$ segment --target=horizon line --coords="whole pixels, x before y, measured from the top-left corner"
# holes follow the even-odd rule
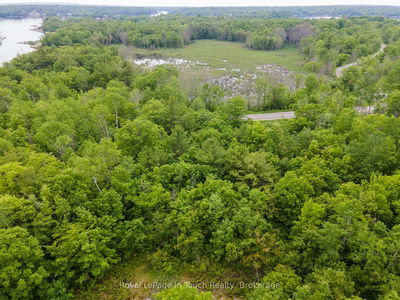
[[[33,5],[49,5],[82,6],[105,7],[121,7],[144,8],[237,8],[279,8],[302,7],[336,7],[340,6],[344,7],[348,7],[352,6],[357,7],[400,7],[400,5],[388,4],[381,5],[377,4],[340,4],[318,5],[233,5],[235,6],[217,5],[192,6],[170,5],[163,5],[165,6],[155,5],[141,6],[118,4],[119,5],[107,4],[92,4],[78,3],[64,2],[60,3],[52,2],[22,2],[20,3],[0,3],[0,6],[4,6]]]

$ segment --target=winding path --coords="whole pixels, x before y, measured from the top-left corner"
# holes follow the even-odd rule
[[[337,77],[340,77],[345,69],[350,68],[348,67],[354,66],[359,64],[359,61],[357,61],[352,63],[336,68],[335,73]],[[373,57],[374,57],[383,52],[387,45],[383,43],[380,45],[380,49],[375,53],[370,56]]]
[[[270,121],[286,119],[291,119],[295,118],[295,112],[293,111],[289,111],[285,112],[280,112],[266,113],[252,114],[248,114],[243,116],[243,119],[247,120],[250,119],[254,121]],[[364,107],[359,106],[355,108],[356,112],[357,112],[364,115],[368,114],[372,114],[376,111],[374,106],[370,106]]]
[[[268,121],[272,120],[289,119],[295,118],[295,114],[294,111],[289,111],[285,112],[279,112],[267,113],[249,114],[244,116],[244,119],[250,119],[256,121]]]

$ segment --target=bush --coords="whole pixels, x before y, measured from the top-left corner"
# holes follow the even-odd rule
[[[191,287],[189,283],[184,283],[186,284],[182,285],[169,289],[163,291],[156,294],[155,297],[156,300],[209,300],[215,299],[214,298],[211,293],[212,292],[200,292],[195,288]]]

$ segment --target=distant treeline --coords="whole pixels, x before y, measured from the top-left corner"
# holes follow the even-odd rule
[[[400,25],[397,21],[375,17],[358,17],[323,20],[283,19],[270,19],[250,17],[212,17],[168,16],[153,18],[141,16],[128,18],[121,20],[96,20],[92,18],[71,18],[63,21],[58,18],[47,18],[43,26],[46,33],[42,41],[43,46],[65,46],[78,44],[85,45],[103,45],[122,44],[151,49],[156,48],[178,48],[200,39],[209,39],[225,41],[242,42],[246,47],[256,50],[276,50],[288,45],[295,45],[299,47],[306,59],[305,69],[318,73],[332,74],[334,68],[351,62],[376,52],[382,43],[391,43],[400,39]]]
[[[223,7],[187,8],[179,8],[171,10],[171,13],[185,15],[220,16],[224,15],[241,16],[251,16],[277,18],[299,17],[301,18],[331,16],[329,17],[352,16],[370,16],[395,17],[400,17],[400,6],[388,6],[340,5],[334,6],[301,6],[279,7]]]
[[[33,12],[38,13],[42,16],[60,16],[83,17],[108,18],[122,16],[151,15],[157,13],[158,8],[144,7],[132,7],[110,6],[97,6],[75,5],[44,5],[34,4],[28,5],[0,5],[0,18],[20,18],[30,16]]]
[[[157,11],[168,11],[170,14],[192,16],[251,16],[273,18],[283,18],[298,17],[303,18],[327,16],[335,17],[344,16],[378,16],[385,17],[400,18],[400,6],[321,6],[277,7],[205,7],[201,8],[197,7],[132,7],[110,6],[63,5],[42,5],[34,4],[26,5],[0,5],[0,18],[16,18],[28,16],[33,12],[37,12],[43,16],[54,16],[58,15],[80,17],[118,18],[124,16],[149,15],[157,13]]]
[[[192,17],[169,16],[158,18],[141,17],[122,20],[69,19],[64,21],[57,18],[48,18],[42,27],[48,33],[42,41],[43,45],[52,46],[57,46],[77,44],[89,44],[96,43],[108,45],[113,44],[122,44],[131,45],[142,48],[178,48],[200,39],[209,39],[240,42],[246,43],[247,47],[257,50],[276,50],[287,44],[298,44],[302,38],[311,36],[315,34],[314,30],[310,24],[300,19],[290,19],[268,20],[257,18],[203,17]]]

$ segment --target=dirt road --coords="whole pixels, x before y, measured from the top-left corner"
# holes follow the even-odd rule
[[[249,114],[244,116],[245,119],[251,119],[257,121],[279,120],[282,119],[290,119],[295,118],[295,116],[294,111],[288,111],[286,112],[281,112],[265,113],[253,114]]]
[[[348,67],[354,66],[359,64],[359,61],[357,61],[352,63],[336,68],[335,72],[337,77],[340,77],[345,69],[350,68]],[[383,51],[387,45],[383,43],[382,43],[379,50],[375,53],[370,56],[373,57],[374,57],[383,52]]]

